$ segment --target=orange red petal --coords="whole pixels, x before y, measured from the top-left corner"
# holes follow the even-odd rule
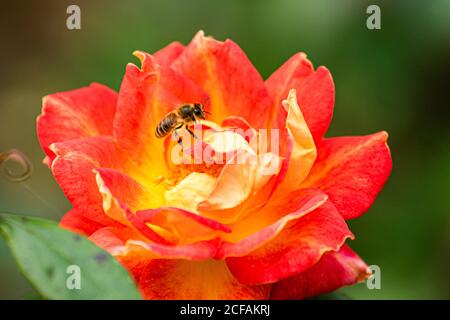
[[[313,66],[304,53],[299,53],[293,56],[269,77],[266,81],[266,86],[270,94],[274,101],[274,105],[272,121],[272,126],[280,128],[283,126],[282,100],[288,95],[289,90],[294,89],[297,91],[297,96],[298,104],[315,141],[320,141],[327,130],[332,118],[334,105],[335,91],[333,80],[328,69],[321,66],[314,71]]]
[[[222,259],[228,257],[237,257],[244,256],[261,247],[277,237],[289,224],[318,208],[327,201],[327,196],[318,190],[301,190],[291,193],[284,198],[282,203],[274,204],[269,203],[264,207],[253,212],[248,213],[245,218],[232,225],[232,233],[224,236],[224,240],[215,258]]]
[[[40,144],[47,155],[50,164],[54,157],[53,152],[48,148],[52,143],[81,138],[112,134],[112,125],[116,109],[117,93],[105,86],[93,82],[90,86],[69,91],[52,94],[43,98],[42,114],[37,118],[37,132]]]
[[[366,136],[342,137],[324,139],[318,149],[318,156],[308,178],[302,186],[319,188],[325,192],[345,219],[352,219],[361,215],[370,207],[389,176],[392,168],[392,159],[386,142],[388,137],[385,131]]]
[[[170,66],[180,55],[185,49],[185,46],[183,45],[179,42],[176,41],[171,43],[165,47],[159,50],[153,54],[154,57],[160,65]]]
[[[370,271],[368,267],[348,246],[344,244],[339,251],[326,253],[317,264],[300,274],[281,281],[275,284],[271,292],[271,299],[302,299],[312,297],[331,292],[341,287],[354,284],[364,280],[370,275]]]
[[[103,210],[102,202],[102,198],[98,189],[93,169],[100,167],[107,167],[114,168],[120,166],[121,160],[116,152],[116,148],[112,142],[110,137],[92,137],[66,141],[66,142],[52,144],[50,148],[56,157],[53,162],[51,168],[53,175],[66,196],[75,208],[79,209],[88,219],[92,220],[104,225],[121,225],[106,215]]]
[[[102,224],[97,222],[86,217],[86,213],[84,213],[81,209],[77,209],[73,208],[66,213],[60,220],[60,226],[69,230],[73,232],[82,234],[88,236],[101,228],[106,227]]]
[[[201,30],[172,65],[174,69],[196,82],[209,94],[212,114],[209,119],[219,124],[228,116],[239,116],[245,119],[255,128],[266,128],[268,117],[268,111],[272,103],[264,84],[263,79],[244,53],[237,44],[230,40],[223,42],[218,41],[210,37],[205,37]]]
[[[250,285],[273,283],[305,271],[317,263],[326,252],[339,250],[347,238],[354,238],[345,222],[331,202],[327,201],[315,210],[294,221],[291,225],[284,228],[277,237],[262,247],[244,256],[227,258],[227,265],[234,276],[242,283]]]
[[[219,222],[183,209],[170,207],[161,207],[157,209],[150,209],[136,212],[136,217],[142,221],[159,227],[172,233],[177,239],[177,243],[180,244],[192,243],[197,241],[208,240],[218,237],[224,233],[228,233],[232,230],[225,225]]]
[[[223,261],[210,260],[206,261],[164,260],[153,260],[145,269],[140,278],[139,287],[145,299],[172,299],[183,300],[202,299],[211,300],[220,299],[239,300],[268,299],[270,290],[270,285],[262,286],[245,286],[238,281],[231,275]]]

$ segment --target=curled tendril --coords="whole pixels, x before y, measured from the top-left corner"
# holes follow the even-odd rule
[[[18,150],[13,149],[5,152],[0,153],[0,168],[3,174],[9,181],[16,182],[22,182],[28,179],[32,174],[33,169],[32,164],[25,154]],[[14,162],[20,165],[23,169],[19,171],[21,172],[17,172],[8,167],[8,163]]]

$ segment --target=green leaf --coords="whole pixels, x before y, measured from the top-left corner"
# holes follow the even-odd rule
[[[33,291],[35,292],[32,292],[26,295],[21,299],[23,300],[44,300],[42,296],[37,292]]]
[[[81,236],[62,229],[54,222],[42,219],[8,214],[0,214],[0,233],[6,240],[22,272],[29,280],[38,292],[46,299],[142,299],[127,271],[112,256]],[[77,279],[79,279],[80,289],[76,289]],[[76,278],[78,268],[80,277]]]

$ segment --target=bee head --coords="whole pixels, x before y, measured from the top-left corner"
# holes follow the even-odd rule
[[[201,119],[205,119],[205,113],[204,115],[203,105],[198,103],[195,103],[193,112],[196,117]]]

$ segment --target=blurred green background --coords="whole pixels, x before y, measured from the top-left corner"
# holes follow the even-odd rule
[[[391,178],[367,215],[349,223],[357,238],[351,245],[370,264],[380,265],[381,271],[381,290],[369,290],[364,283],[341,290],[356,299],[419,299],[450,298],[450,40],[450,1],[395,1],[327,0],[301,1],[297,0],[257,1],[234,0],[222,1],[201,0],[155,1],[18,1],[1,3],[0,15],[0,152],[16,147],[28,154],[35,166],[34,176],[24,184],[13,184],[0,176],[0,211],[5,211],[58,219],[71,207],[46,167],[40,163],[44,157],[35,134],[35,118],[40,113],[41,99],[45,94],[77,88],[96,80],[118,90],[127,62],[138,62],[131,54],[136,48],[152,52],[175,40],[187,43],[199,29],[219,39],[231,38],[241,46],[265,78],[294,53],[304,50],[315,66],[325,65],[332,71],[336,87],[335,115],[328,136],[367,134],[387,129],[394,163]],[[4,242],[0,239],[0,299],[20,299],[33,290],[21,276]],[[81,8],[82,30],[66,30],[66,9],[69,4],[78,4]],[[381,8],[381,30],[367,30],[366,25],[368,4],[378,4]]]

